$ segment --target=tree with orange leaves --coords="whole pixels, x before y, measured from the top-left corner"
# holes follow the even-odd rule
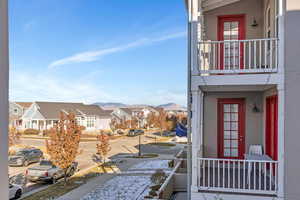
[[[46,139],[46,148],[52,162],[54,164],[58,167],[64,170],[64,179],[65,185],[67,182],[67,173],[69,169],[75,160],[75,159],[79,152],[79,146],[81,134],[81,127],[77,124],[74,113],[66,114],[62,112],[60,114],[60,119],[58,123],[50,130],[49,139]]]
[[[109,142],[109,136],[105,134],[101,133],[101,134],[97,136],[97,140],[98,142],[96,146],[97,150],[97,154],[100,156],[104,163],[105,163],[105,159],[108,153],[111,149]]]
[[[19,143],[20,139],[20,134],[17,129],[13,126],[12,126],[10,127],[9,128],[9,132],[8,136],[9,142],[9,147],[14,145],[18,143]]]

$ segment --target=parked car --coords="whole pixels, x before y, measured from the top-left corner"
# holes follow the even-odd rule
[[[22,186],[14,184],[9,184],[9,199],[18,199],[22,196],[23,190]]]
[[[144,131],[139,129],[130,129],[128,132],[128,136],[132,137],[144,134]]]
[[[38,165],[27,169],[25,174],[26,174],[27,181],[28,180],[32,182],[36,182],[40,181],[43,182],[47,182],[56,183],[59,179],[64,177],[64,170],[54,165],[51,161],[47,160],[42,160]],[[78,164],[77,162],[73,162],[73,163],[70,167],[67,172],[67,177],[71,176],[76,172]]]
[[[17,151],[15,155],[9,156],[9,166],[27,166],[32,163],[39,162],[43,157],[43,152],[39,149],[35,148],[31,148],[29,149],[24,149]]]

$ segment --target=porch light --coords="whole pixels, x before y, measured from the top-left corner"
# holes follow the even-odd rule
[[[257,27],[258,25],[257,20],[255,18],[255,16],[251,25],[253,27]]]
[[[259,113],[260,111],[261,110],[257,107],[256,103],[255,103],[252,110],[254,113]]]

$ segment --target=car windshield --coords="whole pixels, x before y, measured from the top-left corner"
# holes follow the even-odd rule
[[[29,153],[29,151],[19,151],[15,154],[18,156],[23,156]]]
[[[50,161],[44,160],[40,162],[40,165],[53,166],[52,162]]]

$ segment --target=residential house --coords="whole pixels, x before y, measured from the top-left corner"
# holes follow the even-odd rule
[[[300,149],[298,142],[300,138],[298,114],[300,110],[298,104],[300,97],[299,89],[300,75],[299,57],[300,47],[299,31],[300,9],[300,2],[296,0],[186,0],[189,22],[188,30],[189,42],[189,58],[191,89],[192,164],[191,175],[191,199],[210,200],[214,199],[233,200],[243,200],[300,199],[299,182],[300,178],[298,153]]]
[[[46,130],[52,127],[58,122],[59,118],[60,112],[69,113],[74,113],[79,125],[84,126],[86,131],[106,130],[110,129],[111,111],[107,111],[102,109],[96,105],[86,105],[82,103],[74,103],[52,102],[34,102],[30,107],[24,114],[22,117],[23,122],[22,127],[24,129],[30,128],[42,130]]]
[[[133,118],[137,118],[139,121],[139,127],[141,128],[145,126],[147,122],[147,117],[150,113],[154,113],[158,114],[158,110],[156,108],[149,106],[141,106],[139,107],[132,107],[116,108],[113,112],[113,118],[118,122],[132,120]]]
[[[22,126],[22,122],[21,118],[22,116],[25,112],[30,106],[33,103],[29,102],[9,102],[9,125],[16,127],[18,127]]]

